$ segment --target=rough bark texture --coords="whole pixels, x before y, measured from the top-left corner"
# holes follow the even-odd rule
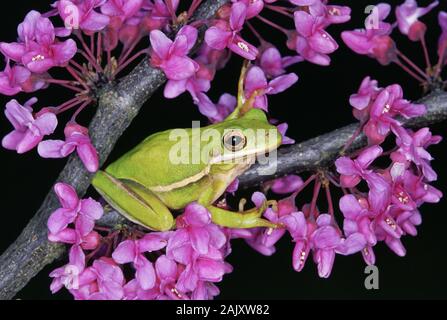
[[[148,59],[144,59],[131,73],[116,84],[107,85],[98,92],[99,99],[97,111],[90,124],[90,133],[92,141],[98,151],[101,165],[106,160],[118,139],[130,124],[142,106],[151,96],[166,80],[162,71],[150,67]],[[65,250],[63,245],[47,242],[47,233],[46,222],[49,216],[59,205],[58,200],[51,189],[37,212],[16,240],[0,257],[0,299],[11,299],[44,267],[62,255]],[[72,155],[56,181],[65,182],[75,187],[80,197],[84,194],[89,186],[92,175],[87,172],[77,156]],[[209,0],[203,2],[196,12],[192,20],[205,20],[213,17],[217,9],[230,0]]]
[[[292,173],[297,173],[305,171],[312,171],[330,165],[338,156],[345,144],[358,128],[359,124],[354,123],[320,136],[279,150],[277,159],[266,165],[260,165],[256,164],[249,170],[239,177],[240,186],[245,187],[251,187],[280,176]],[[435,91],[419,101],[427,106],[427,114],[421,117],[410,119],[401,119],[405,126],[410,127],[417,128],[443,121],[447,119],[447,93],[442,91]],[[354,141],[347,152],[358,149],[366,144],[366,137],[361,133]],[[275,172],[274,174],[268,175],[263,174],[263,172]],[[272,169],[276,167],[276,171]]]

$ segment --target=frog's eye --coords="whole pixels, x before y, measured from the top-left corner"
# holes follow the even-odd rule
[[[246,146],[246,142],[247,142],[246,138],[241,131],[237,130],[233,130],[226,133],[223,138],[223,144],[226,149],[233,152],[238,151],[242,149]]]

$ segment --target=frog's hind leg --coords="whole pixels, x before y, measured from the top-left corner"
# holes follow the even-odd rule
[[[261,217],[263,213],[267,208],[268,206],[274,203],[274,201],[266,201],[261,207],[248,210],[240,212],[235,212],[224,209],[214,206],[207,206],[207,208],[211,214],[213,222],[221,226],[233,228],[250,228],[259,227],[276,228],[280,226],[267,220]]]
[[[125,184],[121,181],[115,178],[103,171],[98,171],[93,179],[92,184],[96,189],[112,207],[128,219],[133,222],[142,226],[153,230],[162,231],[171,229],[174,225],[174,220],[172,215],[168,208],[154,195],[149,191],[135,183],[130,182]]]

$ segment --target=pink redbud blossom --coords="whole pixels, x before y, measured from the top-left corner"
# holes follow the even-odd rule
[[[154,266],[144,255],[144,253],[149,252],[158,251],[166,246],[166,240],[158,235],[148,234],[140,240],[126,240],[120,243],[113,253],[112,256],[115,261],[120,264],[123,264],[132,262],[134,267],[136,270],[135,276],[141,288],[145,290],[153,288],[156,282],[156,276]]]
[[[93,229],[95,221],[102,217],[103,211],[102,206],[96,201],[90,198],[80,200],[78,197],[74,188],[67,184],[63,183],[58,183],[54,186],[54,190],[62,207],[53,212],[48,220],[48,228],[51,234],[57,234],[67,227],[70,223],[75,223],[77,230],[83,235],[90,233]]]
[[[23,90],[22,85],[24,85],[26,81],[30,78],[31,72],[26,68],[22,66],[18,65],[11,67],[8,59],[4,72],[0,72],[0,93],[6,95],[11,96],[15,95]]]
[[[87,32],[96,32],[105,28],[110,23],[110,18],[106,15],[100,13],[95,10],[106,2],[105,0],[86,0],[82,1],[76,0],[71,1],[69,0],[59,0],[57,3],[57,7],[59,14],[63,20],[67,29],[80,29]]]
[[[330,59],[328,55],[338,49],[338,45],[336,42],[324,29],[324,25],[321,24],[322,20],[304,11],[296,11],[294,14],[294,19],[297,36],[295,42],[295,49],[303,58],[313,63],[326,66],[330,64]]]
[[[397,59],[397,52],[395,44],[389,35],[392,31],[392,27],[390,24],[383,21],[387,18],[391,9],[391,5],[384,3],[380,3],[375,7],[376,9],[367,17],[365,25],[367,30],[361,29],[350,31],[346,31],[342,32],[342,39],[349,48],[358,54],[367,55],[376,59],[383,65],[387,65]]]
[[[404,3],[396,7],[396,16],[399,29],[403,34],[408,35],[409,39],[414,41],[418,41],[424,36],[426,29],[426,25],[418,20],[421,16],[426,14],[439,4],[439,1],[432,2],[429,6],[425,7],[418,7],[416,0],[405,0]]]
[[[89,172],[96,172],[99,166],[98,159],[98,155],[96,150],[91,143],[88,133],[88,129],[75,123],[69,123],[64,130],[66,141],[58,140],[48,140],[40,142],[38,146],[38,152],[41,157],[46,158],[61,158],[66,157],[76,150],[81,160]]]
[[[0,50],[10,59],[16,62],[20,62],[31,71],[40,74],[46,72],[51,68],[57,66],[61,67],[66,65],[73,57],[77,51],[77,47],[75,41],[71,39],[62,42],[56,40],[54,27],[50,20],[44,17],[38,11],[31,11],[25,18],[24,22],[18,26],[18,30],[19,42],[9,43],[0,43]]]
[[[37,100],[36,98],[32,98],[22,106],[14,99],[7,103],[5,113],[6,116],[13,126],[14,130],[3,138],[2,145],[5,149],[15,150],[19,153],[23,153],[32,149],[41,142],[44,136],[53,133],[57,125],[57,118],[52,112],[45,112],[35,116],[32,113],[32,106]]]
[[[150,40],[152,48],[151,61],[152,65],[161,69],[164,71],[168,79],[173,80],[183,80],[189,78],[199,69],[199,65],[193,60],[186,56],[197,41],[197,29],[187,25],[180,29],[176,36],[174,41],[170,40],[164,33],[158,30],[151,31],[150,36]]]
[[[231,13],[229,21],[220,20],[213,26],[208,29],[205,34],[205,40],[208,46],[217,50],[221,50],[228,48],[235,53],[249,60],[255,60],[258,54],[258,49],[240,37],[239,33],[242,29],[247,15],[247,6],[242,2],[236,2],[231,7]]]
[[[252,66],[248,71],[246,76],[245,83],[245,90],[246,98],[249,98],[257,89],[258,94],[253,105],[257,108],[267,111],[268,106],[267,95],[276,94],[284,91],[293,85],[298,79],[298,75],[291,73],[277,77],[268,82],[264,73],[261,68],[256,66]]]

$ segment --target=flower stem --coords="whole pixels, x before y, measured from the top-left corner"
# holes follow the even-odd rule
[[[247,25],[252,33],[253,33],[260,43],[261,45],[261,48],[266,42],[253,26],[250,22],[247,22]]]
[[[409,58],[400,51],[398,50],[397,49],[397,53],[400,58],[401,58],[416,71],[422,76],[428,80],[429,78],[427,74],[421,69]]]
[[[149,49],[143,49],[135,54],[126,61],[120,65],[114,73],[114,77],[115,76],[120,72],[132,62],[136,59],[143,54],[147,54],[148,50]]]
[[[345,144],[341,151],[340,150],[340,155],[344,155],[346,151],[352,144],[357,137],[361,132],[363,128],[364,122],[360,122],[359,126],[358,127],[355,132],[354,132],[350,138]]]
[[[101,65],[102,59],[102,33],[100,32],[97,37],[97,55],[96,59],[99,65]]]
[[[52,84],[56,84],[66,88],[72,90],[76,92],[83,92],[83,90],[79,88],[72,85],[74,83],[71,81],[64,80],[50,79],[46,79],[45,81],[48,83]]]
[[[97,72],[103,72],[103,70],[101,66],[95,61],[95,58],[92,58],[89,54],[82,50],[79,50],[79,53],[89,62],[92,67],[94,67]]]
[[[187,17],[188,19],[193,15],[195,11],[202,1],[203,0],[193,0],[193,1],[189,8],[187,13]]]
[[[74,34],[77,36],[81,43],[83,48],[84,48],[85,52],[81,50],[79,50],[79,51],[90,64],[99,72],[103,72],[103,69],[96,63],[94,54],[92,52],[88,46],[87,45],[81,33],[77,32]]]
[[[76,118],[83,109],[85,109],[85,107],[89,105],[92,101],[93,100],[89,99],[86,101],[80,106],[78,108],[73,115],[71,119],[73,121],[77,120],[76,119]]]
[[[313,195],[310,209],[310,213],[309,216],[313,216],[316,217],[316,205],[321,187],[321,181],[319,181],[318,178],[315,182],[313,191]]]
[[[69,73],[87,90],[90,91],[90,89],[89,87],[76,71],[72,67],[68,66],[66,68]]]
[[[398,60],[394,61],[394,62],[410,75],[418,81],[422,83],[426,82],[426,80],[422,78],[409,69],[409,68],[402,64],[402,62]]]
[[[76,97],[69,100],[55,108],[56,110],[55,114],[59,114],[81,103],[83,101],[78,98],[80,97]]]
[[[288,9],[288,8],[277,6],[269,5],[265,5],[265,7],[271,10],[279,13],[291,18],[294,18],[294,15],[286,10]]]
[[[287,30],[280,26],[265,18],[259,15],[255,17],[257,18],[268,25],[282,32],[287,35]]]
[[[136,47],[140,40],[140,38],[137,38],[125,51],[123,51],[119,59],[118,60],[118,66],[120,66],[128,57],[131,53],[134,48]]]
[[[325,191],[328,204],[328,212],[333,218],[334,216],[334,210],[332,198],[330,190],[330,185],[331,184],[327,183],[323,186],[325,187]]]
[[[73,60],[69,60],[71,61],[69,63],[74,67],[75,67],[80,74],[84,74],[85,72],[85,74],[89,72],[84,66],[82,66]]]
[[[445,42],[441,45],[441,48],[439,58],[434,71],[435,72],[434,76],[435,78],[439,77],[439,76],[441,72],[444,61],[444,57],[446,53],[447,47],[447,41],[443,41]]]
[[[171,0],[166,0],[165,2],[167,6],[169,13],[170,13],[173,24],[175,24],[177,21],[177,17],[175,11],[173,7],[172,2]]]
[[[421,39],[421,41],[420,42],[423,50],[426,63],[427,69],[427,70],[431,70],[432,68],[432,67],[428,51],[425,38],[425,34]]]

